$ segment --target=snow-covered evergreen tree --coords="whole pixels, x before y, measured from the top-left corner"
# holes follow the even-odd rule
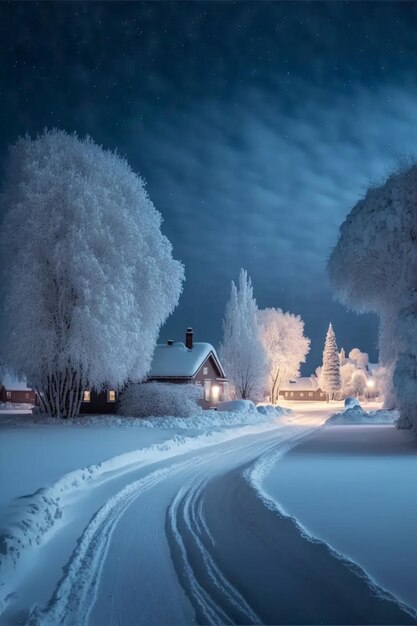
[[[320,382],[322,390],[327,394],[329,399],[334,399],[335,394],[340,390],[341,386],[340,367],[339,356],[335,334],[331,322],[327,332],[323,354],[323,362],[321,372]]]
[[[376,312],[380,318],[379,347],[379,361],[384,372],[382,383],[386,406],[392,407],[396,404],[400,410],[399,426],[417,428],[417,312],[417,290],[416,286],[417,264],[417,164],[404,163],[389,176],[383,185],[369,189],[365,197],[354,206],[340,230],[339,240],[329,260],[329,272],[339,300],[357,312]]]
[[[258,311],[258,322],[260,329],[261,339],[268,357],[268,379],[267,383],[270,391],[270,399],[273,404],[277,403],[281,384],[285,381],[300,375],[300,366],[305,360],[310,348],[310,341],[304,334],[304,323],[301,317],[278,309],[269,308]]]
[[[0,244],[0,359],[38,390],[44,411],[58,417],[69,417],[78,414],[84,389],[88,387],[100,390],[105,384],[118,389],[128,380],[141,380],[149,369],[160,327],[176,306],[181,292],[184,273],[182,264],[172,258],[172,245],[161,232],[161,217],[146,193],[143,181],[118,154],[103,150],[89,138],[82,140],[58,130],[47,131],[33,140],[27,137],[18,141],[10,150],[1,205],[4,215]]]
[[[253,293],[252,283],[246,271],[242,269],[240,272],[238,288],[232,280],[230,300],[227,304],[223,324],[223,339],[219,352],[225,371],[230,383],[233,387],[235,397],[239,398],[256,400],[262,397],[267,366],[267,357],[260,337],[260,333],[257,321],[257,305]]]

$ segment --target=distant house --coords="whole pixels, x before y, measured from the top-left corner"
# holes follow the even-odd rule
[[[185,343],[170,340],[166,343],[157,345],[155,351],[150,371],[149,370],[147,381],[155,381],[179,384],[190,383],[202,386],[202,399],[200,403],[203,408],[210,408],[214,407],[227,396],[228,383],[226,376],[215,349],[210,343],[202,342],[194,342],[192,329],[188,328],[186,332]]]
[[[194,342],[192,329],[188,328],[186,333],[185,342],[174,342],[170,340],[166,343],[156,345],[151,366],[146,382],[154,381],[178,384],[190,383],[202,386],[202,399],[200,403],[203,408],[213,408],[227,395],[227,378],[214,348],[211,344],[203,342]],[[83,414],[89,413],[100,414],[115,413],[118,399],[118,390],[108,389],[98,392],[93,389],[89,389],[84,392],[83,402],[79,411]]]
[[[36,401],[36,392],[27,385],[26,381],[20,381],[11,375],[7,374],[0,379],[0,402],[4,403],[21,404],[26,403],[35,405]]]
[[[288,400],[297,401],[321,401],[326,400],[326,395],[319,387],[317,378],[314,376],[309,377],[300,377],[289,381],[281,386],[279,393],[280,396]]]

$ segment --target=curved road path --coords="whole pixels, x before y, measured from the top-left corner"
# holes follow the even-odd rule
[[[13,623],[119,626],[177,624],[398,624],[415,623],[415,617],[389,595],[375,588],[364,572],[350,562],[337,555],[326,544],[304,537],[294,520],[281,516],[262,491],[262,471],[321,424],[324,418],[300,416],[299,422],[255,435],[246,436],[135,470],[114,481],[112,494],[83,526],[82,532],[48,601],[38,601],[36,608],[15,614]],[[47,567],[47,560],[33,571],[40,578]]]

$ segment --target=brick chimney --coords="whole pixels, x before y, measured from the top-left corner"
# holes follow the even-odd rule
[[[193,347],[193,331],[191,327],[188,327],[186,333],[185,344],[187,349],[192,349]]]

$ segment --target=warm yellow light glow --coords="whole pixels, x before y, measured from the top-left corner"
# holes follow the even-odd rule
[[[91,398],[89,389],[83,392],[83,401],[86,402],[90,402]]]
[[[108,402],[115,402],[116,400],[116,392],[113,390],[109,390],[108,393]]]
[[[373,388],[375,384],[373,380],[371,379],[369,379],[366,384],[368,388]]]
[[[218,401],[220,392],[220,387],[217,385],[215,385],[211,387],[212,399],[214,401]]]

